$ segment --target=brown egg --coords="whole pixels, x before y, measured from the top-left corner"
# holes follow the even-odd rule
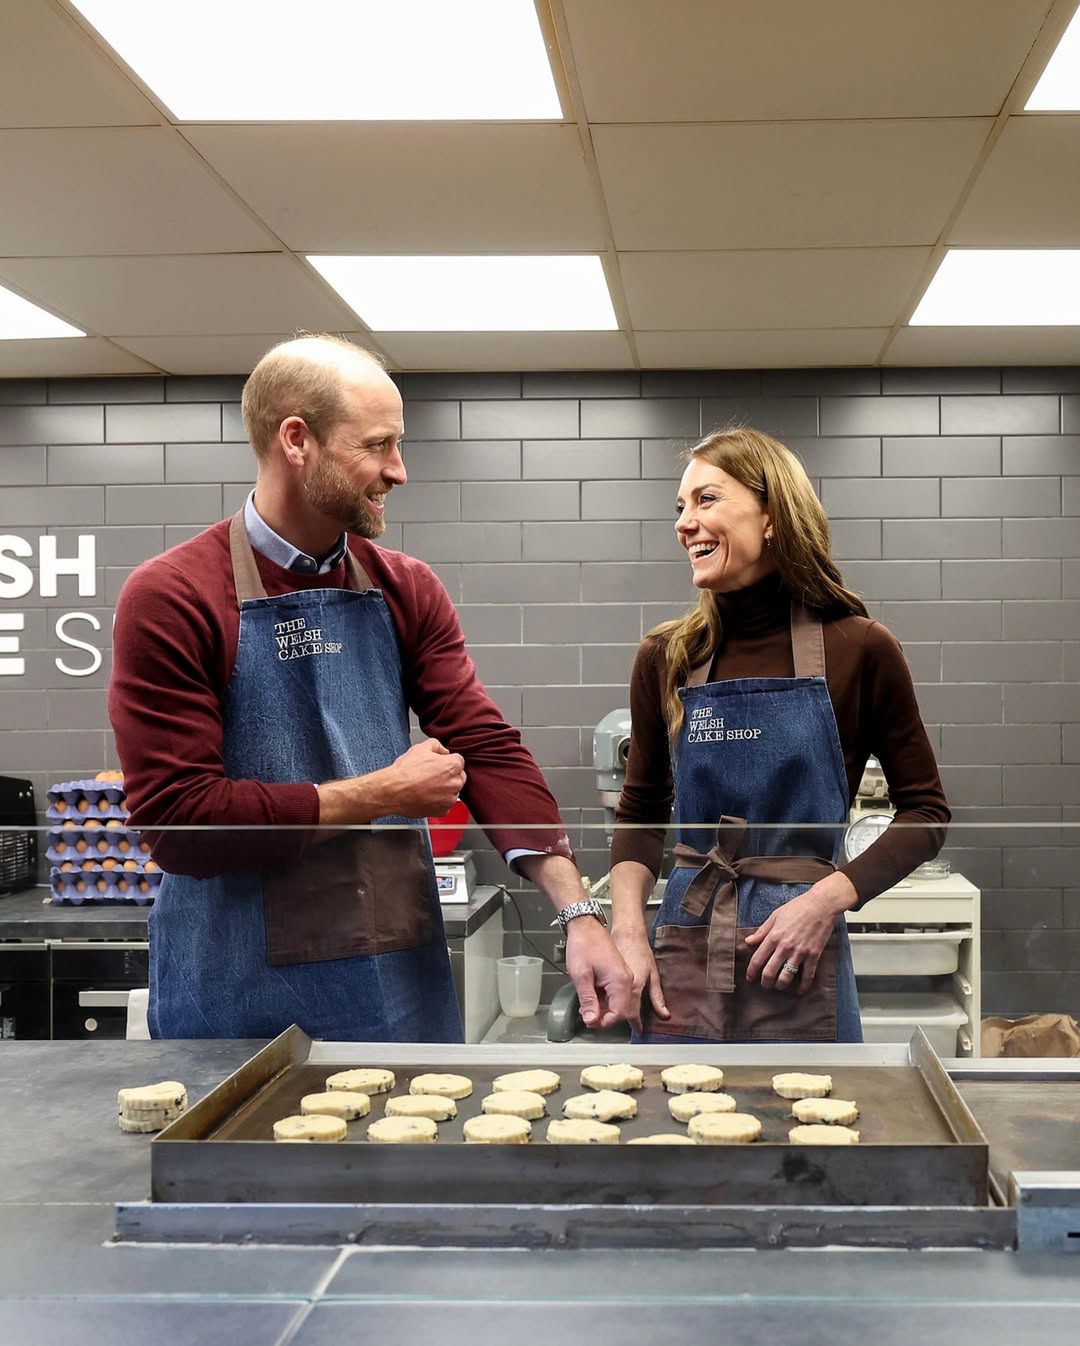
[[[125,893],[129,890],[130,886],[129,881],[123,878],[119,878],[115,886],[118,892]]]
[[[86,813],[89,809],[90,805],[88,800],[84,798],[80,798],[76,804],[76,810],[81,813]]]
[[[87,851],[89,844],[84,837],[80,837],[74,842],[76,851],[83,853]]]
[[[94,886],[98,892],[103,893],[108,889],[109,885],[107,881],[103,877],[96,879]]]
[[[81,893],[86,891],[87,886],[85,881],[79,878],[74,885],[76,891]]]
[[[60,866],[61,872],[73,872],[75,869],[75,864],[71,861],[65,861]]]
[[[118,867],[119,862],[115,858],[107,857],[101,861],[103,870],[112,870]]]
[[[100,822],[98,819],[90,817],[84,821],[83,826],[85,830],[94,830],[100,828]]]
[[[116,819],[111,819],[106,822],[106,829],[113,830],[122,829],[123,825],[122,820]]]
[[[61,798],[54,801],[53,808],[57,813],[62,814],[66,812],[68,808],[68,802]]]
[[[127,871],[136,871],[138,868],[138,862],[132,859],[123,861],[123,868]]]
[[[85,860],[81,863],[80,868],[83,871],[93,871],[97,866],[97,862],[94,858]]]
[[[131,842],[125,837],[118,840],[117,847],[121,852],[126,854],[131,848]]]
[[[151,886],[146,879],[140,879],[138,882],[138,887],[141,892],[148,892]]]
[[[145,872],[150,873],[155,873],[160,871],[160,866],[154,861],[150,860],[145,863],[144,868]]]

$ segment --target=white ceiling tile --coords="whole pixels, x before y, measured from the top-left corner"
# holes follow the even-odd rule
[[[640,331],[634,334],[642,368],[791,368],[825,366],[863,366],[875,363],[888,333],[888,328],[830,329],[792,331],[676,332]]]
[[[291,248],[304,252],[449,253],[590,251],[604,246],[602,222],[585,167],[576,126],[388,123],[366,124],[317,123],[267,126],[184,126],[184,133],[215,168]]]
[[[177,375],[228,374],[247,375],[268,349],[293,335],[290,330],[262,335],[185,336],[117,336],[113,339],[120,346],[149,361],[164,372]]]
[[[0,280],[7,279],[29,297],[90,331],[106,335],[218,335],[356,327],[356,320],[345,305],[335,300],[303,264],[284,254],[256,253],[190,256],[82,258],[0,259]]]
[[[0,161],[3,165],[5,190],[20,206],[0,212],[0,256],[56,256],[249,251],[279,246],[273,236],[256,221],[172,131],[161,127],[18,130],[0,131]]]
[[[2,0],[0,7],[0,127],[110,126],[158,124],[163,118],[133,82],[97,46],[79,26],[44,0]]]
[[[930,255],[929,247],[703,252],[620,252],[620,267],[634,329],[656,331],[706,331],[876,327],[892,325],[907,301]]]
[[[950,234],[949,243],[1007,246],[1077,246],[1080,242],[1080,115],[1031,114],[1011,117],[988,158]]]
[[[991,116],[998,113],[1050,8],[1050,0],[771,0],[767,3],[722,3],[702,0],[563,0],[576,68],[590,122],[634,122],[813,119],[818,118]]]
[[[692,249],[855,246],[928,243],[936,241],[993,122],[988,119],[937,120],[645,126],[597,126],[593,138],[616,245],[621,249]]]
[[[148,362],[102,338],[87,337],[83,338],[18,341],[0,341],[0,378],[80,377],[158,372],[154,362]]]
[[[632,367],[633,362],[625,336],[621,332],[491,333],[394,333],[372,334],[398,369],[405,370],[510,370],[615,369]],[[363,334],[357,334],[355,339],[363,343]]]
[[[1080,330],[1076,327],[904,327],[898,331],[883,360],[884,365],[944,366],[963,365],[1020,365],[1031,364],[1074,365],[1080,363]]]

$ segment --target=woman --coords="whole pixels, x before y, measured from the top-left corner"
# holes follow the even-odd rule
[[[616,829],[612,850],[613,935],[642,997],[642,1041],[790,1040],[861,1041],[859,1009],[844,914],[889,887],[939,850],[950,815],[900,645],[847,587],[832,556],[827,518],[800,463],[782,444],[751,428],[712,433],[690,450],[676,505],[676,534],[687,554],[699,602],[686,616],[657,627],[638,649],[631,684],[632,738],[617,822],[654,826]],[[880,759],[897,816],[883,835],[856,860],[835,868],[849,808],[869,755]],[[673,795],[678,839],[676,860],[650,941],[643,910],[660,870]]]

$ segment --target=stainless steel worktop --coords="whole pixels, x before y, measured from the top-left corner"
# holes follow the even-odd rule
[[[86,902],[79,904],[48,902],[50,891],[47,885],[38,885],[17,893],[0,897],[0,940],[94,939],[115,940],[146,940],[148,915],[153,904],[141,906],[133,902],[112,904]],[[503,889],[493,886],[477,887],[469,903],[443,905],[442,913],[447,939],[464,938],[484,923],[500,903]]]
[[[230,1339],[248,1346],[312,1346],[403,1331],[409,1339],[481,1346],[503,1340],[510,1312],[516,1332],[596,1345],[617,1338],[622,1346],[722,1338],[731,1344],[777,1338],[852,1346],[872,1338],[878,1346],[976,1335],[985,1346],[1070,1345],[1080,1332],[1080,1264],[1067,1257],[1025,1257],[1006,1252],[686,1251],[568,1248],[532,1252],[369,1247],[112,1246],[116,1201],[143,1201],[149,1192],[148,1137],[123,1135],[114,1125],[115,1091],[124,1084],[169,1077],[186,1081],[193,1102],[255,1053],[260,1042],[189,1042],[0,1043],[0,1295],[0,1340],[7,1346],[77,1346],[108,1341],[134,1346],[168,1337],[192,1346],[217,1346]],[[610,1048],[573,1048],[600,1059]]]

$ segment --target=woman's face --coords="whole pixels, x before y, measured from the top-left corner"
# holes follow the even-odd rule
[[[721,592],[745,588],[775,570],[765,539],[772,531],[770,518],[753,492],[719,468],[713,466],[702,458],[694,458],[683,474],[676,503],[677,515],[675,526],[678,539],[689,555],[695,587]]]

